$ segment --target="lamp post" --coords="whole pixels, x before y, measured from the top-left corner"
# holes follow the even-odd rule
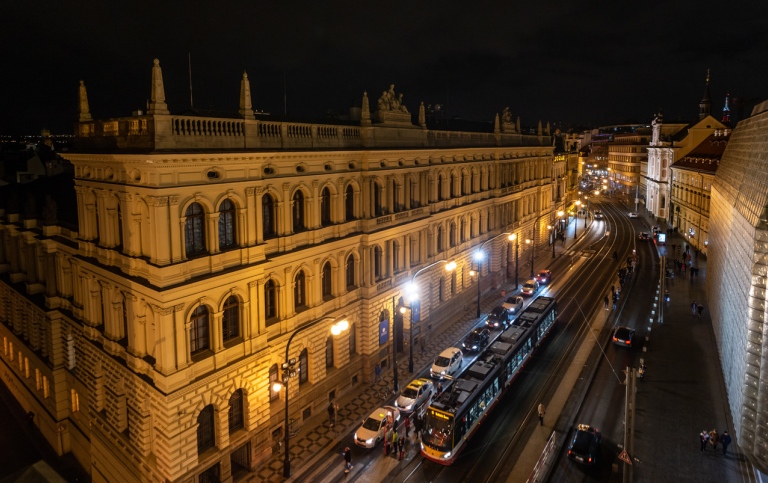
[[[548,227],[550,231],[550,235],[552,250],[552,258],[555,258],[555,227],[556,225],[552,224],[554,225],[548,225]]]
[[[285,450],[284,463],[284,469],[283,476],[288,479],[291,475],[291,468],[289,446],[290,441],[289,426],[289,378],[296,376],[295,366],[297,362],[295,358],[289,359],[290,349],[291,342],[298,333],[313,327],[325,321],[337,319],[335,317],[323,317],[312,322],[298,329],[291,334],[286,346],[285,361],[282,365],[283,375],[282,386],[285,390],[285,410],[284,433],[284,446]],[[336,336],[350,327],[347,319],[343,319],[332,325],[331,330],[332,334]],[[275,383],[273,390],[280,391],[279,383]]]
[[[439,264],[446,264],[445,268],[448,273],[456,269],[456,262],[443,259],[434,262],[418,270],[412,277],[406,288],[410,304],[411,314],[411,324],[409,336],[409,372],[414,373],[413,350],[413,324],[420,322],[420,303],[418,299],[418,292],[415,283],[415,279],[423,272]],[[401,313],[404,315],[407,307],[401,307]]]
[[[483,242],[474,254],[474,257],[477,263],[477,271],[471,270],[469,275],[472,277],[477,277],[477,292],[476,313],[476,317],[480,318],[481,312],[481,302],[480,298],[481,294],[480,282],[481,278],[481,264],[485,257],[484,247],[489,243],[498,238],[507,235],[509,241],[515,240],[516,235],[508,232],[504,232],[493,237]],[[517,286],[517,274],[516,276],[516,288]]]
[[[515,241],[515,292],[519,287],[519,238],[516,234],[512,234],[508,237],[510,241]]]
[[[535,247],[534,240],[532,239],[527,239],[526,238],[525,243],[531,245],[531,259],[530,263],[531,267],[531,278],[535,277],[534,276],[534,253]]]

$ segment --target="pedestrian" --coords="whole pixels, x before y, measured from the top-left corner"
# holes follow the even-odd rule
[[[716,429],[714,429],[709,432],[709,440],[714,450],[717,450],[717,448],[719,441],[719,437],[718,433]]]
[[[343,472],[348,473],[352,469],[351,458],[351,451],[349,447],[346,447],[343,453],[345,471]]]
[[[538,406],[538,415],[540,423],[540,426],[543,426],[543,421],[545,413],[545,406],[541,402]]]
[[[405,430],[405,434],[406,438],[408,437],[410,428],[410,417],[406,417],[405,420],[404,424]]]
[[[332,401],[329,403],[328,410],[330,427],[334,427],[335,423],[337,405]]]
[[[705,429],[703,430],[700,435],[700,443],[701,447],[700,451],[703,453],[709,440],[709,436]]]
[[[730,444],[732,441],[732,439],[728,432],[729,431],[724,431],[721,437],[720,438],[720,442],[722,443],[723,451],[723,455],[726,456],[727,454],[727,449]]]
[[[375,383],[378,383],[381,379],[381,374],[382,370],[381,365],[377,362],[375,365],[374,369],[375,375]]]
[[[421,439],[421,434],[423,426],[423,420],[421,415],[420,414],[416,416],[416,419],[414,423],[415,429],[416,434],[419,439]]]
[[[437,396],[439,397],[442,393],[443,389],[441,384],[439,381],[437,384]]]
[[[617,310],[616,309],[618,298],[617,294],[614,294],[613,299],[613,310]]]
[[[393,428],[393,432],[391,438],[391,445],[392,453],[395,454],[398,448],[399,440],[399,435],[397,431],[397,427]]]
[[[608,310],[609,300],[607,294],[604,299],[604,306],[605,310]]]
[[[700,303],[697,307],[697,311],[698,311],[699,318],[702,318],[702,314],[704,309],[704,306],[701,304]]]
[[[692,312],[692,316],[694,316],[695,317],[697,309],[697,304],[695,300],[694,300],[691,305]]]
[[[402,460],[403,458],[405,447],[405,442],[406,438],[402,437],[400,437],[398,442],[399,448],[399,460]]]
[[[611,285],[611,289],[612,293],[616,294],[615,293],[616,290],[614,285]]]

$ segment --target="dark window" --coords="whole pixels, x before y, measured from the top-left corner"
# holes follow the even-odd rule
[[[263,236],[265,239],[274,237],[277,235],[276,222],[276,207],[273,199],[271,195],[265,194],[262,199],[262,220]]]
[[[416,191],[417,183],[410,179],[408,181],[409,185],[410,197],[410,204],[409,208],[412,209],[418,207],[417,190]]]
[[[274,386],[276,382],[278,382],[279,373],[278,364],[274,364],[270,367],[269,374],[269,387],[270,401],[276,401],[279,397],[279,390],[275,390]]]
[[[437,231],[437,251],[440,252],[444,249],[443,231],[442,226],[438,226]]]
[[[220,483],[220,465],[221,464],[217,463],[201,473],[199,477],[198,483]]]
[[[205,215],[202,206],[198,203],[192,203],[187,209],[185,215],[186,219],[185,224],[185,233],[186,255],[191,256],[205,252]]]
[[[400,258],[401,249],[400,248],[400,244],[397,242],[393,242],[392,246],[393,254],[392,253],[393,259],[393,270],[396,272],[400,270],[399,262]]]
[[[458,192],[457,190],[456,181],[456,177],[453,175],[451,175],[450,188],[450,195],[451,199],[456,197]]]
[[[321,275],[322,293],[322,298],[331,297],[332,295],[332,271],[330,262],[326,262],[323,266]]]
[[[237,430],[244,428],[244,416],[243,405],[244,393],[242,389],[238,389],[231,395],[229,402],[229,411],[228,415],[229,419],[229,432],[230,434]]]
[[[457,276],[455,271],[454,270],[451,274],[451,294],[452,296],[456,294],[457,292]]]
[[[228,199],[222,202],[219,209],[220,214],[218,223],[219,237],[219,249],[225,249],[235,246],[236,242],[236,212],[234,204]]]
[[[328,336],[326,343],[326,368],[330,368],[333,367],[334,361],[333,346],[334,342],[333,340],[333,336]]]
[[[355,324],[351,324],[349,328],[349,352],[350,356],[355,354],[356,352],[356,328]]]
[[[226,342],[235,338],[239,337],[239,302],[236,296],[230,296],[226,301],[223,308],[222,327],[222,333],[223,341]]]
[[[381,205],[381,186],[377,183],[373,183],[373,196],[374,212],[377,217],[383,215],[383,208]]]
[[[374,276],[375,280],[380,280],[382,277],[382,249],[378,246],[374,246]]]
[[[322,192],[320,202],[321,222],[322,226],[327,226],[331,224],[331,196],[330,191],[326,186]]]
[[[278,314],[277,311],[277,288],[275,282],[272,280],[268,280],[264,286],[265,312],[265,319],[276,319]]]
[[[197,429],[198,449],[198,455],[215,446],[214,415],[214,409],[213,405],[208,405],[202,409],[197,419],[198,425]]]
[[[439,175],[438,180],[437,190],[438,192],[438,200],[442,200],[444,199],[443,190],[443,186],[444,180],[442,175]]]
[[[209,334],[208,309],[206,306],[202,305],[196,308],[191,315],[190,336],[190,343],[191,353],[195,354],[205,350],[209,349]]]
[[[354,190],[352,186],[348,185],[346,189],[345,204],[345,215],[346,221],[350,221],[355,218],[354,213]]]
[[[355,260],[353,255],[349,255],[346,262],[346,284],[347,288],[352,288],[356,286],[355,281]]]
[[[306,383],[308,380],[308,351],[305,347],[300,354],[299,359],[299,381],[300,385]]]
[[[462,243],[466,241],[466,221],[463,219],[461,219],[460,226],[460,240]]]
[[[303,271],[299,271],[295,277],[294,282],[294,305],[296,309],[306,306],[306,279],[305,275]]]
[[[455,222],[451,222],[450,227],[450,231],[449,235],[450,241],[450,246],[454,248],[457,244],[457,235],[456,231],[457,231]]]
[[[293,232],[299,232],[305,230],[305,216],[304,195],[302,191],[298,190],[294,195],[293,198],[292,216],[293,222]]]

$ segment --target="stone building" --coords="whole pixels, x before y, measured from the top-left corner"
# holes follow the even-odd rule
[[[690,152],[671,166],[671,181],[670,200],[675,212],[676,226],[680,232],[694,248],[706,254],[708,246],[709,220],[711,205],[711,187],[721,158],[730,137],[730,129],[716,130]]]
[[[754,107],[751,116],[739,122],[731,135],[712,184],[709,228],[707,294],[733,421],[740,448],[763,473],[768,472],[768,406],[765,399],[768,388],[768,354],[765,335],[768,321],[766,306],[766,277],[768,273],[768,155],[768,101]]]
[[[647,148],[650,137],[650,133],[645,127],[639,126],[633,128],[631,133],[617,134],[613,136],[607,147],[610,177],[614,190],[625,195],[631,200],[639,199],[642,185],[642,193],[645,189],[644,179],[641,173],[641,166],[647,164]]]
[[[248,76],[241,79],[239,115],[228,118],[173,115],[168,111],[159,61],[154,62],[149,112],[123,118],[93,120],[82,82],[74,148],[64,155],[74,166],[78,229],[49,225],[6,211],[0,220],[0,325],[2,378],[24,409],[35,413],[40,431],[59,454],[72,452],[96,481],[233,481],[269,458],[284,430],[285,390],[274,390],[286,354],[296,361],[295,376],[289,379],[289,417],[299,424],[337,397],[370,380],[377,362],[388,370],[393,347],[402,344],[404,324],[398,310],[405,285],[420,269],[437,264],[419,275],[422,321],[413,327],[415,338],[474,298],[470,253],[485,241],[488,252],[482,267],[482,290],[493,288],[516,271],[507,232],[535,243],[520,243],[520,260],[528,260],[528,250],[546,246],[548,229],[565,189],[565,161],[554,162],[552,138],[544,134],[522,134],[519,128],[483,133],[428,129],[422,104],[415,123],[391,85],[372,114],[364,93],[358,122],[339,124],[281,122],[253,114]],[[348,330],[332,335],[330,327],[340,319],[349,322]],[[442,262],[455,262],[456,269],[447,273]]]

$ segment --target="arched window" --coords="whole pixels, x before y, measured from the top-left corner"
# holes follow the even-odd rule
[[[219,248],[223,250],[224,249],[234,247],[236,243],[236,213],[235,206],[230,199],[226,199],[220,204],[219,211],[218,229],[219,231]]]
[[[444,179],[442,174],[438,176],[437,190],[438,198],[439,201],[444,199],[443,188]]]
[[[354,256],[350,254],[347,259],[346,264],[346,285],[348,289],[356,287],[355,278],[355,261]]]
[[[436,238],[437,244],[437,251],[439,252],[443,251],[444,247],[443,233],[443,229],[442,226],[438,226],[437,229],[437,234]]]
[[[277,305],[277,288],[274,280],[269,279],[264,285],[265,314],[265,318],[267,319],[267,325],[271,325],[268,321],[272,318],[272,323],[275,323],[278,316]]]
[[[410,204],[409,208],[412,209],[419,207],[419,202],[417,192],[417,184],[414,180],[409,178],[408,180],[409,186],[409,192]]]
[[[378,245],[374,247],[374,276],[375,280],[379,280],[383,278],[382,271],[382,250]]]
[[[210,348],[209,328],[208,314],[209,314],[208,308],[204,305],[200,305],[192,312],[190,328],[190,345],[191,353],[195,354]]]
[[[444,279],[442,276],[439,280],[438,285],[438,298],[440,302],[444,301]]]
[[[300,386],[308,381],[308,349],[304,348],[301,352],[299,358],[299,380]]]
[[[229,433],[231,434],[236,431],[244,428],[244,414],[243,407],[244,393],[242,389],[239,389],[234,392],[230,398],[229,403],[228,419],[229,421]]]
[[[465,242],[466,240],[466,222],[464,218],[462,218],[460,222],[460,239],[461,243]]]
[[[455,222],[451,222],[450,225],[450,231],[449,235],[450,241],[450,246],[454,248],[457,244],[457,235],[456,231],[457,231]]]
[[[278,382],[279,373],[278,364],[273,364],[269,370],[269,387],[270,401],[276,401],[279,397],[279,390],[275,390],[275,383]]]
[[[197,427],[198,455],[215,446],[214,415],[214,409],[213,405],[206,405],[201,411],[197,419],[198,426]]]
[[[350,356],[354,355],[356,352],[356,328],[355,324],[351,324],[349,328],[349,352]]]
[[[320,201],[321,222],[322,226],[327,226],[331,224],[331,196],[329,188],[325,187],[322,191]]]
[[[333,346],[334,342],[333,340],[333,336],[328,336],[326,342],[326,368],[331,368],[334,364],[334,355]]]
[[[301,190],[297,190],[293,197],[292,215],[293,223],[293,232],[299,232],[305,230],[305,216],[304,195]]]
[[[186,219],[185,224],[185,236],[186,254],[188,257],[205,252],[205,214],[202,206],[198,203],[192,203],[187,209],[185,215]]]
[[[321,275],[322,295],[323,299],[332,297],[332,270],[330,262],[326,262],[323,266]]]
[[[475,226],[476,228],[475,218],[472,218],[470,221],[470,239],[475,237],[477,236]]]
[[[306,278],[303,270],[300,270],[296,275],[294,281],[294,306],[297,310],[300,308],[305,307],[307,303],[306,298]]]
[[[401,250],[400,243],[395,240],[392,244],[392,249],[393,253],[392,256],[393,260],[392,266],[393,264],[393,270],[397,273],[400,269],[400,258]]]
[[[451,274],[451,296],[456,295],[457,291],[457,276],[455,271],[454,270]]]
[[[276,222],[277,218],[276,213],[276,205],[272,196],[266,193],[262,198],[262,219],[263,237],[266,239],[275,237],[277,234],[277,226]]]
[[[450,187],[450,197],[453,198],[457,197],[459,192],[457,189],[456,176],[452,174],[451,176]]]
[[[233,295],[228,298],[223,306],[222,329],[222,333],[223,341],[225,342],[239,337],[239,302],[237,297]]]
[[[345,192],[345,217],[346,221],[351,221],[355,219],[354,210],[354,190],[352,185],[348,185]]]

